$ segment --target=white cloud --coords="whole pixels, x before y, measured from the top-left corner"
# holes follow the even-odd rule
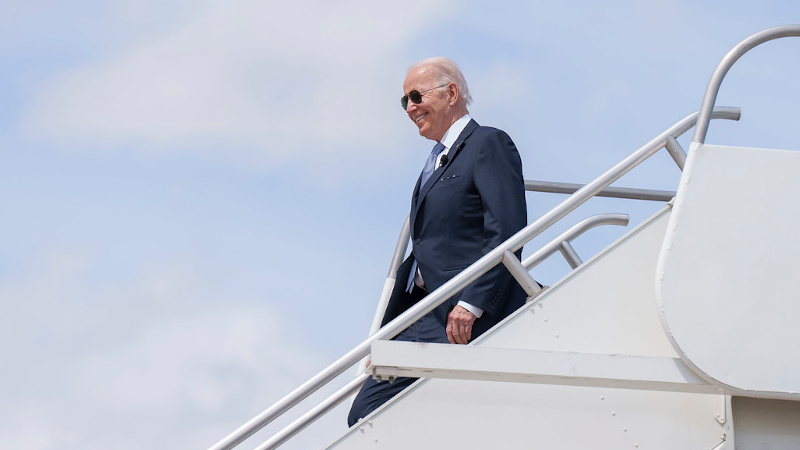
[[[139,41],[129,49],[52,77],[39,91],[22,124],[29,135],[57,142],[77,142],[93,147],[131,147],[152,152],[185,151],[221,154],[267,165],[302,157],[321,157],[332,161],[373,150],[369,144],[385,138],[387,131],[403,121],[393,106],[406,63],[401,56],[407,41],[439,19],[449,2],[407,2],[398,6],[359,0],[328,2],[313,0],[290,2],[241,0],[212,2],[186,15],[171,31]]]
[[[131,273],[126,279],[102,283],[97,278],[103,262],[82,251],[53,251],[28,263],[27,267],[0,279],[0,295],[5,310],[0,320],[0,349],[4,366],[0,388],[0,448],[52,449],[57,448],[201,448],[223,437],[246,419],[296,387],[328,362],[322,355],[295,343],[297,334],[271,305],[219,298],[209,274],[195,273],[191,268],[160,273]],[[174,301],[178,296],[191,296],[192,300]],[[339,416],[338,427],[342,428],[345,420]]]
[[[282,327],[276,316],[267,309],[231,310],[220,310],[171,320],[154,328],[145,330],[126,346],[94,354],[86,360],[83,367],[82,389],[91,390],[109,404],[122,410],[162,411],[170,405],[188,404],[205,411],[219,410],[229,399],[258,394],[244,390],[245,386],[262,390],[250,385],[249,377],[257,373],[266,379],[279,376],[281,371],[292,372],[296,365],[293,358],[299,353],[306,357],[300,364],[309,364],[308,355],[283,340],[280,335]],[[285,380],[272,380],[275,385],[285,384]]]

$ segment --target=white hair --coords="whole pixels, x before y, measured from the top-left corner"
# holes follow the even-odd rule
[[[414,64],[408,69],[407,73],[421,67],[430,67],[433,69],[434,77],[440,85],[453,82],[457,85],[459,92],[459,96],[466,106],[472,104],[472,98],[466,81],[464,76],[456,62],[448,58],[439,56],[424,59]]]

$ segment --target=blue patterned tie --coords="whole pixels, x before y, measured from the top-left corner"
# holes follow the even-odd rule
[[[420,186],[421,190],[435,169],[436,161],[439,155],[445,148],[444,144],[438,143],[433,148],[427,160],[422,172]],[[414,259],[407,283],[406,292],[411,293],[414,285],[414,280],[417,270],[418,265],[416,259]]]
[[[434,171],[435,167],[436,161],[439,155],[446,147],[442,144],[437,142],[437,144],[433,148],[427,160],[423,170],[421,179],[420,188],[424,185]]]

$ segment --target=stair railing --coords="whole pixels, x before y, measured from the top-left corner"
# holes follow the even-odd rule
[[[355,379],[281,430],[254,450],[273,450],[288,440],[334,408],[357,391],[370,375],[364,373],[365,367],[360,369]],[[526,270],[523,276],[531,277],[527,272],[568,243],[592,228],[604,225],[612,225],[627,226],[629,219],[627,214],[601,214],[584,219],[557,237],[529,258],[523,263]],[[530,282],[534,284],[538,294],[539,285],[530,277]],[[529,291],[529,302],[535,295]],[[519,262],[512,254],[514,261]],[[519,281],[520,276],[515,275]]]
[[[369,333],[370,337],[379,329],[395,282],[395,276],[407,249],[410,237],[409,218],[406,218],[401,230],[386,279],[378,302]],[[670,201],[675,195],[675,191],[650,190],[630,188],[606,188],[595,195],[599,197],[623,198],[640,200],[661,201]],[[584,185],[578,184],[542,181],[534,180],[524,180],[525,190],[530,191],[553,193],[572,194]],[[605,219],[600,223],[589,225],[577,234],[571,236],[563,247],[562,252],[572,267],[577,267],[572,263],[577,260],[570,256],[574,252],[569,245],[570,241],[590,228],[608,223]],[[357,373],[362,374],[366,366],[366,359],[362,359],[358,366]],[[533,266],[528,266],[526,270],[531,271]],[[529,295],[536,295],[526,289]],[[576,256],[578,262],[581,259]]]
[[[393,320],[313,377],[267,409],[244,424],[214,445],[208,450],[228,450],[234,447],[290,409],[369,354],[373,341],[392,338],[495,266],[503,261],[505,252],[513,253],[561,219],[665,146],[669,138],[675,139],[693,127],[697,120],[699,112],[687,116],[663,132],[591,182],[583,186],[561,203],[521,230]],[[720,107],[713,110],[711,119],[739,120],[740,108]],[[339,391],[353,390],[358,378]]]
[[[675,191],[652,190],[644,189],[615,187],[609,187],[595,194],[596,197],[604,197],[668,202],[676,195]],[[532,180],[525,180],[525,187],[527,191],[531,191],[566,194],[572,194],[584,185],[573,183],[555,182]]]
[[[698,118],[690,149],[695,148],[700,145],[704,144],[712,116],[712,112],[721,83],[729,70],[738,59],[751,49],[763,43],[779,38],[800,36],[800,25],[794,24],[773,27],[758,32],[750,36],[739,43],[726,54],[717,66],[710,79],[702,100]]]

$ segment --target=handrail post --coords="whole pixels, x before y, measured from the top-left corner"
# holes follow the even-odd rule
[[[503,263],[512,275],[528,295],[529,299],[537,296],[542,290],[538,282],[536,282],[513,253],[509,251],[505,251],[503,255]]]
[[[396,273],[403,260],[403,258],[407,249],[410,236],[410,217],[407,216],[402,227],[384,284],[376,309],[372,324],[370,329],[369,336],[373,335],[380,327],[392,292],[396,282]],[[357,372],[357,376],[363,373],[366,368],[367,362],[365,357],[358,365]]]
[[[766,29],[752,35],[739,43],[725,55],[717,66],[710,79],[703,97],[691,145],[690,151],[700,145],[704,144],[717,95],[722,81],[729,70],[738,59],[751,49],[765,42],[775,39],[794,36],[800,36],[800,25],[784,25]]]
[[[383,291],[382,291],[370,331],[370,335],[375,333],[379,329],[392,290],[395,282],[396,273],[403,260],[403,258],[407,249],[410,235],[410,218],[407,216],[401,229],[389,269]]]
[[[676,163],[681,171],[683,172],[687,156],[685,152],[681,146],[678,142],[673,136],[669,136],[666,141],[665,147]]]
[[[565,240],[560,243],[560,250],[562,254],[567,261],[573,270],[574,269],[581,265],[583,262],[576,252],[572,246],[568,241]]]

